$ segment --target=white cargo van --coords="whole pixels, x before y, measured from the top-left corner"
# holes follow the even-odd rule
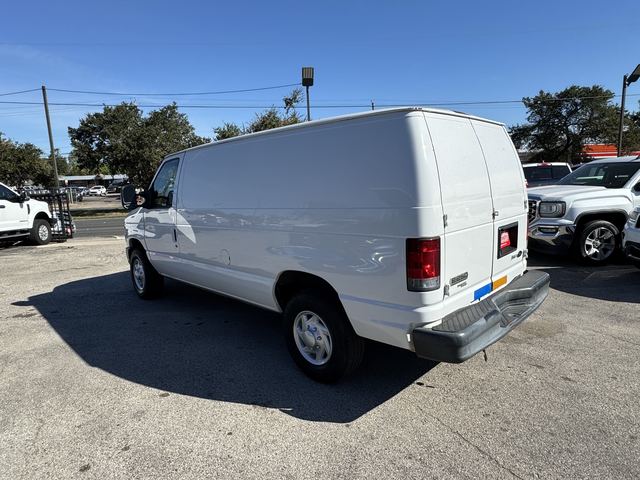
[[[310,122],[220,141],[168,155],[141,199],[131,187],[123,189],[123,202],[133,206],[125,221],[127,249],[134,289],[142,299],[158,295],[166,276],[284,314],[283,332],[293,359],[308,375],[321,381],[334,381],[359,366],[366,338],[414,351],[417,355],[438,361],[462,362],[500,339],[534,311],[547,296],[549,279],[545,272],[526,272],[527,202],[524,178],[516,150],[502,124],[456,112],[416,108],[403,108],[363,113]]]

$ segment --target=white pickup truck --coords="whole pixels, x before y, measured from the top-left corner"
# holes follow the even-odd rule
[[[0,242],[27,239],[36,244],[41,245],[49,243],[52,237],[51,228],[52,215],[46,202],[31,199],[25,194],[19,194],[0,182]]]
[[[573,252],[579,258],[591,263],[605,263],[621,246],[621,233],[630,214],[636,207],[640,207],[640,157],[629,156],[598,160],[584,165],[562,179],[555,185],[532,188],[528,190],[529,207],[528,220],[528,244],[531,249],[554,254]]]

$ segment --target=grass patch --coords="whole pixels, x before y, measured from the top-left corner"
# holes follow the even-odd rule
[[[72,209],[70,210],[72,217],[78,218],[99,217],[125,217],[129,212],[121,208],[109,208],[107,209]]]

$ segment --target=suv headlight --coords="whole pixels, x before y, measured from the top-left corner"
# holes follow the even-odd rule
[[[538,209],[540,217],[553,218],[561,217],[564,215],[566,208],[565,202],[544,202],[544,201],[539,204],[539,209]]]

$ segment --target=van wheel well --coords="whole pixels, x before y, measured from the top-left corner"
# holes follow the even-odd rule
[[[617,227],[619,231],[623,230],[628,217],[623,212],[602,212],[600,213],[594,213],[586,214],[580,217],[578,223],[578,230],[581,230],[583,226],[592,221],[597,220],[603,220],[607,221],[611,223]]]
[[[285,271],[280,274],[275,286],[275,293],[276,301],[283,312],[287,304],[296,294],[302,291],[307,290],[315,291],[326,297],[333,299],[343,309],[338,294],[335,290],[327,281],[315,275],[303,272],[295,271]]]
[[[131,239],[129,242],[129,250],[128,254],[130,258],[132,250],[134,250],[138,249],[144,252],[144,248],[142,244],[139,240],[135,239]]]

